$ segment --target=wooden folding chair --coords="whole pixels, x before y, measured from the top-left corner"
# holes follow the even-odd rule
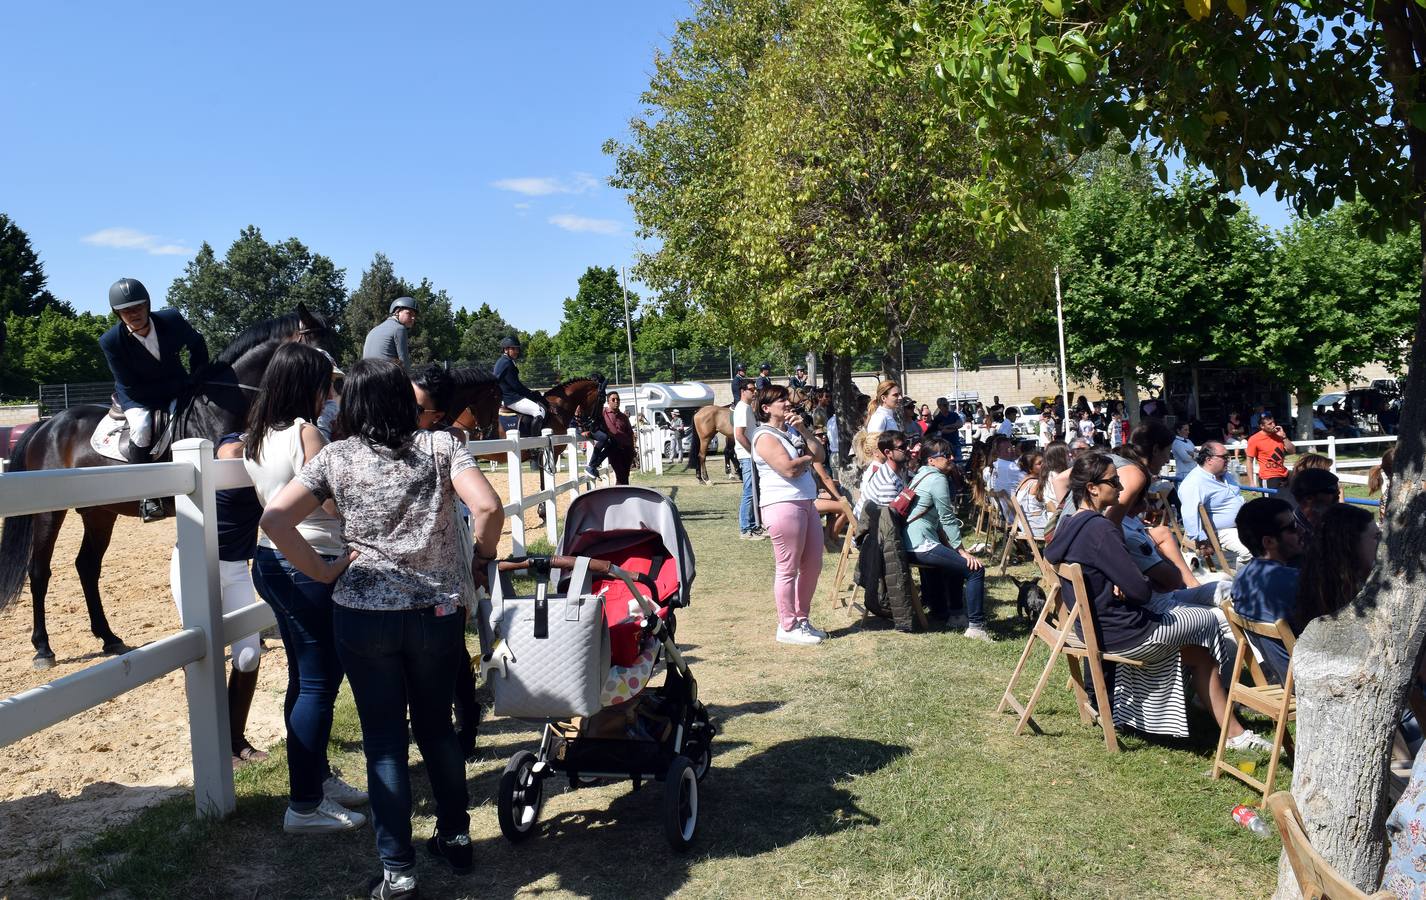
[[[1006,541],[1006,546],[1001,558],[999,574],[1004,577],[1007,573],[1011,546],[1016,542],[1023,542],[1028,546],[1033,560],[1045,581],[1045,588],[1048,594],[1051,583],[1055,580],[1053,571],[1041,553],[1041,540],[1034,536],[1022,507],[1014,495],[1006,495],[1014,518],[1010,526],[1011,538]]]
[[[833,578],[827,589],[827,604],[834,613],[850,607],[854,601],[858,586],[853,578],[851,585],[843,586],[850,568],[850,563],[858,529],[856,518],[849,515],[849,524],[844,536],[843,544]],[[847,596],[842,596],[844,589]]]
[[[1294,637],[1290,626],[1283,620],[1270,624],[1248,620],[1237,614],[1230,599],[1224,598],[1219,605],[1227,620],[1238,647],[1228,686],[1227,698],[1230,715],[1234,704],[1240,704],[1269,717],[1274,722],[1273,743],[1265,779],[1261,781],[1238,767],[1224,760],[1228,732],[1227,717],[1222,726],[1212,769],[1214,780],[1225,772],[1262,792],[1261,807],[1273,791],[1280,753],[1285,741],[1291,753],[1291,740],[1286,731],[1287,724],[1295,718],[1296,704],[1292,694],[1293,675],[1291,658],[1282,685],[1272,684],[1264,675],[1249,646],[1250,634],[1280,640],[1291,657],[1294,645]],[[1242,681],[1245,658],[1250,664],[1251,685]]]
[[[1270,795],[1265,801],[1276,822],[1283,846],[1303,896],[1307,898],[1322,898],[1326,900],[1383,900],[1396,896],[1384,890],[1368,895],[1344,878],[1311,846],[1299,810],[1291,793],[1287,791],[1280,791]]]
[[[1234,567],[1230,566],[1221,545],[1216,528],[1213,523],[1211,515],[1206,508],[1201,505],[1198,508],[1199,517],[1216,561],[1218,568],[1223,572],[1231,575],[1235,573]]]
[[[1006,552],[1013,543],[1014,520],[1012,510],[1013,498],[1005,491],[996,490],[989,492],[987,499],[989,539],[986,554],[988,559],[993,559],[998,547],[1002,547]],[[999,543],[1004,539],[1004,544]]]
[[[1085,588],[1080,564],[1069,563],[1051,568],[1056,577],[1046,603],[1032,629],[1020,658],[997,708],[999,714],[1011,707],[1020,715],[1014,733],[1019,736],[1027,726],[1041,732],[1033,717],[1033,712],[1060,658],[1065,660],[1081,720],[1087,724],[1098,724],[1103,732],[1106,747],[1111,753],[1119,750],[1103,662],[1107,661],[1130,666],[1142,666],[1140,662],[1101,651],[1094,626],[1093,604]],[[1028,701],[1022,705],[1014,695],[1016,683],[1025,669],[1038,640],[1050,648],[1050,657]],[[1089,669],[1098,712],[1091,708],[1082,666]],[[1062,586],[1067,581],[1076,600],[1071,610],[1064,596]]]

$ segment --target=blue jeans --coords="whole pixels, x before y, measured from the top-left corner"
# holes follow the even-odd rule
[[[740,458],[738,462],[741,470],[743,489],[741,503],[739,509],[739,526],[741,532],[746,533],[756,526],[753,495],[754,461],[750,458]]]
[[[959,552],[940,543],[928,550],[911,554],[919,563],[936,567],[922,572],[921,585],[922,606],[934,614],[944,618],[963,605],[970,625],[983,627],[985,623],[984,606],[984,567],[972,570]]]
[[[468,796],[463,756],[450,720],[458,669],[465,659],[464,618],[458,613],[436,617],[433,609],[377,611],[335,607],[334,622],[338,651],[347,670],[361,724],[372,816],[378,852],[385,869],[398,872],[408,871],[416,864],[411,839],[412,805],[408,756],[407,712],[409,707],[411,730],[425,763],[435,802],[437,832],[448,837],[469,831]]]
[[[317,807],[323,796],[322,784],[330,774],[327,751],[332,725],[334,703],[343,677],[343,668],[336,651],[332,627],[332,585],[322,584],[297,571],[279,552],[259,545],[254,558],[253,581],[257,592],[273,609],[282,638],[288,665],[288,682],[284,710],[287,739],[290,803],[293,809],[304,813]]]

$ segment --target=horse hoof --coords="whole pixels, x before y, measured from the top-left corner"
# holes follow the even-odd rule
[[[32,666],[35,670],[43,670],[53,668],[56,664],[56,660],[55,656],[52,652],[47,654],[41,654],[37,653],[33,659]]]
[[[132,648],[130,647],[121,640],[108,642],[103,645],[103,653],[107,655],[119,655],[129,652]]]

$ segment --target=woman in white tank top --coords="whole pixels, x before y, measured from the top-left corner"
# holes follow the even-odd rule
[[[328,832],[360,828],[366,818],[345,806],[365,802],[366,795],[331,773],[327,756],[334,702],[344,676],[333,635],[332,584],[324,584],[298,572],[263,533],[254,554],[253,581],[259,595],[272,607],[282,636],[289,672],[285,711],[289,781],[289,803],[283,829],[290,832]],[[286,343],[277,350],[263,378],[260,393],[249,414],[244,464],[264,508],[326,444],[314,423],[331,390],[332,363],[320,350],[298,343]],[[330,559],[342,553],[342,522],[332,512],[320,508],[298,526],[302,537],[319,553]]]
[[[817,644],[826,638],[826,633],[812,626],[808,617],[821,566],[823,539],[821,521],[815,507],[816,488],[812,468],[813,461],[824,461],[826,452],[797,413],[790,413],[787,387],[776,385],[759,390],[754,405],[754,418],[760,423],[750,439],[757,478],[757,496],[764,526],[771,538],[775,561],[774,593],[779,619],[774,638],[780,643]]]

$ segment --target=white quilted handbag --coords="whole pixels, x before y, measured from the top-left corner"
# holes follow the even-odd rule
[[[591,715],[601,708],[601,688],[610,668],[610,642],[604,616],[604,596],[580,592],[582,578],[570,581],[571,592],[565,596],[550,596],[544,579],[537,580],[535,597],[501,597],[491,605],[491,625],[503,643],[497,652],[500,663],[490,669],[490,683],[494,696],[494,710],[497,715],[520,718],[557,719]]]

